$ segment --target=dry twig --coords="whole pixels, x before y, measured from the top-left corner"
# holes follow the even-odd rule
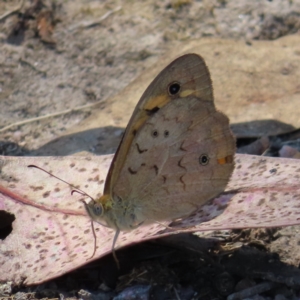
[[[90,21],[84,21],[76,25],[71,26],[69,29],[71,31],[77,30],[77,29],[81,28],[85,29],[93,27],[98,25],[111,15],[111,14],[116,12],[120,10],[123,7],[119,6],[118,7],[114,9],[109,11],[103,15],[103,16],[96,20]]]
[[[28,66],[38,73],[44,75],[42,76],[46,76],[48,74],[46,73],[48,72],[44,71],[38,69],[32,64],[28,61],[22,58],[20,58],[19,61],[21,64],[24,64]]]
[[[98,104],[102,102],[100,101],[94,103],[81,106],[74,108],[68,109],[60,112],[48,114],[46,115],[33,118],[17,122],[11,124],[4,127],[0,129],[0,132],[3,132],[14,127],[15,126],[19,126],[27,124],[33,122],[38,121],[49,118],[54,117],[55,117],[77,111],[82,110],[98,105]]]
[[[5,13],[1,16],[0,17],[0,21],[2,21],[6,19],[8,17],[20,11],[23,7],[25,0],[22,0],[20,5],[17,7],[13,9],[12,10]]]

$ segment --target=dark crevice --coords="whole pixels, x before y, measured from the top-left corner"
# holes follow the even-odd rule
[[[2,210],[0,210],[0,239],[3,240],[12,232],[12,224],[15,220],[15,216],[12,214],[6,211]]]

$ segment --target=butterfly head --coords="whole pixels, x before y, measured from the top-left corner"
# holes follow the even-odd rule
[[[97,221],[97,219],[102,217],[104,212],[103,205],[100,203],[94,200],[92,200],[88,203],[87,203],[84,201],[82,201],[84,205],[87,212],[91,219]]]
[[[99,198],[95,200],[93,198],[88,204],[84,201],[82,201],[88,214],[92,220],[106,227],[117,229],[118,227],[114,219],[115,219],[112,215],[113,208],[112,201],[110,195],[104,195]]]

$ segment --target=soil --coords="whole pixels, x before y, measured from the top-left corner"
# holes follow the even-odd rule
[[[186,43],[191,40],[206,37],[241,40],[249,44],[253,40],[271,40],[299,32],[300,24],[300,1],[265,1],[177,0],[149,1],[100,1],[78,0],[20,1],[9,0],[0,2],[0,129],[0,155],[32,155],[36,149],[43,149],[43,145],[59,137],[91,115],[94,109],[104,109],[109,103],[110,99],[153,64],[177,42]],[[107,299],[170,299],[239,299],[247,298],[264,299],[297,299],[300,295],[299,246],[298,226],[283,229],[230,231],[207,233],[196,241],[194,235],[179,236],[138,245],[119,251],[120,262],[124,267],[118,272],[110,256],[62,277],[41,285],[32,287],[14,286],[8,281],[0,286],[0,298],[7,299],[14,295],[14,299],[58,298]],[[114,132],[108,130],[102,134],[104,139],[108,139]],[[112,152],[117,145],[113,145],[101,153]],[[124,128],[120,128],[116,138],[121,137]],[[243,290],[245,294],[234,294]]]

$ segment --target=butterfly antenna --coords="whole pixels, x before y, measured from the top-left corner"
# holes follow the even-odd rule
[[[85,192],[77,188],[72,185],[71,186],[75,188],[75,189],[71,191],[71,195],[73,195],[75,192],[80,194],[81,195],[89,197],[90,199],[94,201],[94,198],[93,198]],[[83,201],[86,205],[86,202],[82,200],[82,203]]]
[[[84,196],[86,196],[90,198],[90,199],[94,201],[94,198],[89,195],[85,192],[80,189],[75,187],[75,186],[60,178],[49,172],[42,168],[35,165],[28,165],[29,168],[35,168],[40,170],[57,179],[65,183],[75,189],[71,191],[71,195],[73,195],[74,192],[76,192]]]
[[[28,165],[28,167],[38,169],[59,180],[74,188],[75,189],[71,191],[71,195],[76,192],[84,196],[90,197],[89,198],[93,201],[95,201],[94,198],[89,195],[85,192],[64,180],[47,171],[42,168],[35,165]],[[97,244],[97,239],[95,231],[94,226],[93,220],[91,218],[91,226],[94,239],[94,249],[90,259],[93,258],[96,252]],[[113,251],[113,255],[118,267],[119,267],[119,263],[114,251],[114,248]],[[119,232],[114,236],[113,248],[119,234]],[[88,204],[83,200],[79,200],[86,206]],[[105,227],[109,227],[105,225],[99,222],[97,222],[101,225]]]

